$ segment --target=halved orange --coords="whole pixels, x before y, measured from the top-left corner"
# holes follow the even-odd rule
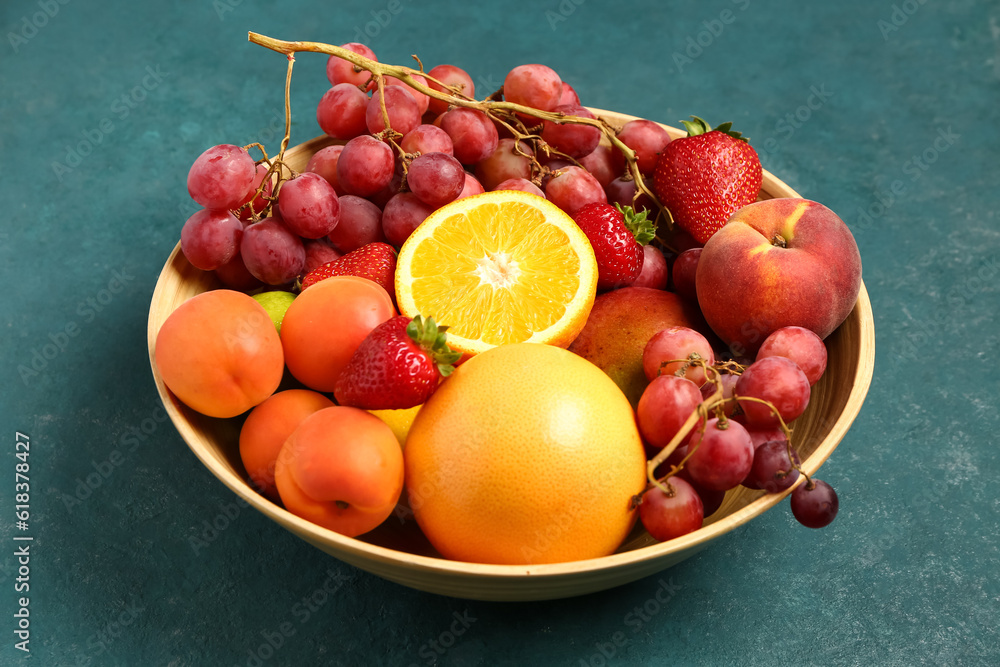
[[[477,354],[500,344],[524,342],[545,343],[566,348],[582,329],[594,303],[598,271],[594,252],[585,234],[567,214],[546,199],[519,191],[494,191],[455,200],[430,214],[403,244],[398,255],[395,286],[399,312],[411,317],[420,314],[448,327],[448,345],[466,354]]]

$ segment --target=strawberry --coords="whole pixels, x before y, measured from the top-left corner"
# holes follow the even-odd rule
[[[581,207],[574,216],[574,220],[591,242],[598,263],[598,277],[597,290],[604,291],[626,286],[635,281],[642,269],[644,254],[643,246],[654,238],[654,227],[652,222],[646,219],[646,212],[635,213],[631,207],[594,202]]]
[[[691,234],[699,243],[704,244],[740,208],[756,201],[762,183],[762,168],[757,153],[740,133],[731,131],[732,123],[725,123],[712,130],[704,120],[692,115],[693,121],[682,121],[689,135],[669,142],[658,157],[654,171],[653,190],[661,202],[671,213],[678,226]]]
[[[350,275],[366,278],[381,285],[395,301],[394,281],[396,265],[396,250],[386,243],[374,242],[362,246],[337,259],[327,262],[307,273],[301,282],[301,291],[320,281],[333,276]]]
[[[445,331],[447,327],[439,327],[432,318],[423,319],[418,315],[412,319],[405,316],[396,316],[375,327],[361,343],[340,375],[335,385],[334,396],[339,404],[367,409],[400,409],[413,407],[426,401],[437,387],[441,378],[449,376],[461,354],[447,347]]]

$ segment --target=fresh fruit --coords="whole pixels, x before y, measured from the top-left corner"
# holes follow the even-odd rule
[[[570,165],[556,169],[543,188],[546,197],[569,215],[574,216],[579,209],[590,203],[607,203],[607,196],[597,179],[584,169],[580,167]]]
[[[493,190],[517,190],[535,195],[539,197],[544,197],[544,193],[540,188],[530,181],[522,178],[514,178],[503,181],[493,188]]]
[[[691,484],[682,478],[675,476],[664,482],[671,493],[666,493],[658,487],[652,487],[643,494],[639,509],[640,519],[643,525],[653,538],[660,541],[665,541],[686,535],[702,527],[705,511],[703,502]]]
[[[337,139],[348,140],[365,133],[367,129],[366,120],[366,111],[368,103],[368,96],[354,84],[342,83],[333,86],[323,96],[317,105],[317,122],[323,132]]]
[[[554,70],[547,66],[539,64],[526,64],[515,67],[506,75],[503,86],[504,98],[509,102],[545,111],[549,111],[558,105],[563,91],[561,78]]]
[[[448,347],[444,330],[439,328],[432,318],[425,320],[419,316],[414,317],[398,316],[390,319],[374,328],[358,347],[340,376],[334,390],[337,403],[372,410],[406,409],[422,404],[433,394],[441,379],[450,375],[461,355]]]
[[[673,326],[695,327],[698,320],[696,309],[685,303],[675,294],[661,290],[630,286],[605,293],[597,297],[584,327],[568,349],[590,361],[606,372],[635,406],[648,383],[643,368],[642,355],[647,342],[658,331]]]
[[[642,267],[638,277],[633,281],[632,286],[650,288],[663,290],[667,288],[670,273],[666,259],[661,250],[650,244],[645,244],[643,248],[643,256]]]
[[[698,300],[708,324],[736,354],[753,357],[765,338],[777,329],[786,326],[803,326],[824,339],[846,319],[856,303],[861,285],[861,261],[856,242],[846,224],[826,206],[805,199],[772,199],[745,206],[706,244],[698,263],[696,279]]]
[[[370,200],[352,195],[344,195],[339,198],[340,206],[340,222],[327,236],[328,240],[342,253],[349,253],[369,243],[384,241],[384,237],[382,233],[382,210]]]
[[[466,99],[475,99],[475,86],[472,79],[464,69],[448,64],[443,64],[434,67],[427,72],[428,86],[439,92],[445,91],[459,94]],[[448,102],[430,97],[428,109],[432,114],[443,114],[448,108]]]
[[[802,414],[809,403],[810,393],[810,386],[807,378],[795,363],[783,357],[764,357],[747,367],[737,381],[735,388],[736,396],[759,400],[741,400],[740,405],[746,417],[747,423],[759,428],[766,428],[778,426],[780,422],[771,407],[758,401],[768,401],[777,411],[781,419],[787,424]]]
[[[499,137],[495,126],[488,116],[480,110],[458,107],[445,112],[440,118],[440,128],[444,130],[452,140],[454,157],[465,165],[473,165],[493,154],[499,144]]]
[[[283,444],[303,419],[316,411],[335,405],[330,399],[317,392],[300,389],[290,389],[275,393],[250,411],[240,430],[239,441],[240,456],[252,486],[260,493],[273,500],[278,500],[279,496],[274,479],[276,463]]]
[[[754,450],[753,463],[750,472],[741,484],[749,488],[762,489],[769,493],[776,493],[791,487],[799,477],[799,471],[793,466],[792,461],[788,454],[788,441],[783,439],[766,442]],[[799,463],[798,455],[793,452],[795,464]]]
[[[793,515],[800,524],[812,528],[821,528],[830,524],[835,518],[839,508],[839,500],[837,494],[830,485],[823,481],[814,478],[796,488],[791,495],[791,507]]]
[[[447,558],[472,562],[507,564],[555,563],[603,556],[612,553],[629,533],[637,514],[630,506],[632,497],[645,487],[645,456],[630,406],[620,391],[600,370],[579,357],[551,345],[511,344],[495,347],[461,364],[422,407],[410,430],[406,445],[406,486],[417,523],[437,550]]]
[[[315,269],[303,278],[301,287],[303,291],[320,281],[333,276],[356,276],[368,279],[379,285],[393,298],[394,292],[394,279],[396,264],[396,253],[393,247],[384,243],[376,242],[367,244]]]
[[[617,138],[630,148],[635,151],[637,164],[640,172],[645,175],[653,174],[659,155],[670,142],[670,134],[658,123],[643,119],[637,119],[625,123],[621,130],[617,133]],[[624,157],[621,151],[612,151],[612,156],[615,172],[622,173],[627,169]]]
[[[417,108],[418,114],[422,117],[424,113],[428,110],[430,99],[426,94],[419,92],[400,79],[389,76],[384,78],[384,84],[387,86],[398,86],[404,89],[412,95],[417,104]],[[420,84],[427,85],[427,81],[425,77],[419,74],[413,73],[410,75],[413,80]]]
[[[535,154],[528,143],[523,141],[518,144],[513,138],[504,138],[499,140],[496,148],[491,155],[475,164],[475,175],[486,190],[496,190],[501,182],[514,178],[529,180],[532,175],[531,158]]]
[[[393,86],[385,86],[382,98],[376,90],[369,100],[366,109],[366,122],[368,130],[374,135],[385,130],[387,115],[389,126],[394,131],[403,136],[421,124],[421,112],[419,104],[409,87]]]
[[[402,409],[368,410],[374,415],[383,421],[390,427],[397,439],[401,447],[405,447],[405,443],[412,424],[417,414],[422,407],[422,404],[408,408]]]
[[[824,373],[827,362],[827,350],[825,345],[818,335],[806,328],[793,326],[779,328],[771,333],[764,341],[757,353],[757,360],[772,356],[779,356],[787,358],[794,362],[803,372],[808,380],[810,385],[814,385]]]
[[[346,194],[342,187],[340,186],[337,174],[337,165],[344,146],[338,144],[325,147],[317,151],[309,160],[306,167],[306,171],[319,174],[332,186],[339,196]]]
[[[256,172],[250,190],[241,205],[238,214],[239,219],[245,221],[251,220],[253,216],[261,214],[269,203],[268,198],[272,196],[274,179],[273,175],[269,177],[269,165],[263,162],[256,165]],[[259,187],[263,184],[263,188]]]
[[[515,342],[537,342],[566,347],[582,329],[593,304],[598,272],[593,250],[585,235],[572,219],[546,200],[520,191],[496,191],[459,199],[431,213],[404,243],[399,253],[396,275],[396,294],[401,313],[411,317],[421,313],[448,327],[448,345],[466,354],[478,354],[496,345]]]
[[[702,400],[702,396],[696,384],[685,378],[672,375],[662,375],[652,380],[640,397],[636,410],[637,424],[645,442],[654,451],[665,448],[679,432],[692,413],[697,409]]]
[[[711,418],[705,424],[704,433],[695,430],[689,440],[689,448],[692,453],[686,465],[686,470],[692,481],[707,489],[722,491],[736,487],[744,480],[751,470],[754,458],[754,447],[749,435],[743,426],[736,421]]]
[[[241,257],[246,267],[253,276],[268,285],[281,285],[292,282],[305,268],[306,254],[302,238],[290,230],[279,217],[271,216],[249,226],[245,229],[240,246]]]
[[[383,232],[388,242],[397,247],[401,247],[414,231],[435,209],[422,201],[413,192],[399,192],[391,197],[386,203],[383,210],[382,219]]]
[[[265,310],[275,326],[276,330],[280,335],[282,320],[287,309],[295,298],[295,294],[286,291],[276,290],[257,293],[252,296]]]
[[[189,195],[199,204],[208,209],[218,209],[229,210],[238,208],[244,203],[250,193],[256,172],[256,166],[253,159],[245,149],[229,144],[221,144],[207,149],[194,161],[188,173],[187,184]]]
[[[337,177],[338,183],[345,193],[363,197],[371,196],[388,185],[393,176],[395,168],[395,158],[389,145],[369,135],[361,135],[350,140],[344,145],[337,162]]]
[[[460,162],[450,155],[443,153],[427,153],[417,157],[410,163],[407,173],[407,184],[413,194],[424,203],[434,208],[440,207],[458,197],[465,184],[465,172]]]
[[[674,261],[671,270],[671,275],[674,291],[683,297],[697,303],[696,278],[697,267],[703,248],[699,247],[686,249],[678,255]]]
[[[549,120],[544,120],[541,137],[544,141],[557,150],[574,158],[580,158],[592,152],[597,146],[601,137],[601,130],[594,126],[577,123],[559,123]],[[551,112],[586,118],[596,119],[595,115],[588,109],[577,104],[556,105]]]
[[[281,343],[274,325],[264,308],[248,295],[232,290],[217,288],[189,298],[168,316],[157,335],[154,355],[155,363],[166,386],[183,404],[205,415],[222,418],[235,417],[264,401],[276,390],[282,378],[284,363]]]
[[[244,229],[244,224],[226,209],[202,209],[188,218],[181,230],[181,250],[190,263],[197,268],[207,271],[216,269],[231,260],[238,253]]]
[[[339,224],[340,206],[337,194],[333,187],[321,175],[311,172],[305,172],[283,183],[278,193],[278,209],[282,220],[291,231],[305,239],[317,239],[327,235]]]
[[[373,328],[396,314],[389,294],[376,283],[365,278],[344,275],[331,277],[316,283],[298,295],[286,312],[282,324],[281,341],[288,369],[296,379],[310,389],[323,392],[332,392],[340,374],[361,342]]]
[[[282,502],[289,511],[316,524],[350,537],[361,535],[377,527],[391,514],[401,494],[404,476],[402,452],[392,431],[384,422],[364,410],[343,406],[335,406],[318,410],[302,420],[285,442],[278,456],[275,471],[275,480]]]
[[[632,284],[641,272],[644,258],[643,246],[651,241],[656,233],[652,221],[647,220],[645,213],[635,214],[630,207],[621,208],[602,203],[591,203],[577,210],[572,218],[586,235],[594,249],[598,267],[597,291],[607,291]]]
[[[400,146],[406,153],[415,154],[424,154],[434,152],[444,153],[450,155],[454,155],[453,143],[447,133],[436,126],[429,124],[421,124],[406,134],[400,141]]]
[[[689,133],[686,137],[675,139],[666,144],[655,164],[653,185],[655,194],[670,211],[677,225],[690,233],[699,243],[704,244],[736,211],[757,200],[762,180],[762,168],[757,153],[739,133],[731,131],[731,123],[726,123],[712,130],[706,122],[693,116],[693,121],[681,121]]]
[[[695,355],[709,365],[715,364],[714,352],[709,342],[702,334],[688,327],[675,326],[663,329],[650,338],[643,351],[643,369],[647,379],[651,381],[659,375],[677,375],[689,379],[698,387],[702,387],[706,381],[705,368],[690,363],[691,358]]]
[[[327,237],[317,239],[307,239],[303,241],[306,257],[303,272],[307,274],[322,265],[340,258],[343,254],[332,245]]]
[[[327,61],[326,72],[329,82],[334,86],[341,83],[345,83],[364,88],[371,78],[370,72],[358,68],[348,60],[331,55]],[[375,54],[370,48],[363,44],[355,42],[339,45],[343,48],[374,61],[378,60]]]

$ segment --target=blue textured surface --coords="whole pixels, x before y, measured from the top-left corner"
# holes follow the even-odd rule
[[[0,150],[7,164],[0,182],[7,213],[0,224],[3,467],[0,489],[0,663],[52,665],[564,664],[997,664],[1000,660],[1000,489],[997,448],[997,328],[1000,228],[996,217],[1000,146],[1000,6],[995,2],[690,2],[547,0],[540,2],[268,2],[229,0],[170,3],[5,0],[0,6]],[[529,604],[475,603],[414,592],[340,564],[245,507],[195,459],[159,410],[145,350],[146,315],[153,284],[186,216],[185,176],[192,159],[211,144],[260,141],[277,148],[285,67],[282,57],[245,42],[248,29],[286,39],[368,43],[384,62],[405,63],[414,52],[429,66],[450,61],[469,70],[481,90],[497,88],[509,68],[529,61],[549,64],[577,89],[584,103],[675,124],[691,115],[736,122],[762,154],[763,165],[801,193],[838,211],[857,236],[876,317],[876,374],[864,410],[821,474],[841,492],[841,514],[828,530],[799,528],[783,504],[663,575],[579,599]],[[311,109],[325,88],[324,56],[300,55],[293,83],[293,144],[320,134]],[[30,534],[30,656],[14,649],[18,602],[15,534]],[[14,442],[17,431],[30,435],[31,524],[27,533],[14,529]],[[229,527],[196,553],[190,541],[227,510]],[[672,596],[663,606],[654,597],[665,584]]]

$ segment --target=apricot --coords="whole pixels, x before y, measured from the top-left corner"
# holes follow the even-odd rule
[[[295,378],[307,387],[317,391],[332,392],[340,374],[363,339],[379,324],[397,315],[392,300],[384,288],[370,280],[354,276],[335,276],[321,281],[302,291],[289,306],[282,321],[281,340],[288,369]]]
[[[292,389],[275,393],[250,411],[240,431],[239,444],[240,456],[253,486],[262,494],[276,501],[279,497],[274,478],[277,457],[284,443],[304,418],[321,409],[334,406],[333,402],[322,394],[306,389]]]
[[[278,456],[275,471],[275,481],[282,501],[289,512],[318,525],[350,537],[366,533],[381,524],[392,512],[400,498],[404,477],[403,455],[396,437],[390,427],[377,417],[361,409],[344,406],[335,406],[319,410],[306,417],[286,440]]]
[[[283,375],[284,361],[282,346],[275,327],[265,309],[250,296],[234,290],[218,289],[196,295],[183,303],[166,318],[157,336],[154,355],[156,365],[168,389],[184,404],[201,413],[212,417],[227,418],[240,415],[268,398],[278,387]]]

